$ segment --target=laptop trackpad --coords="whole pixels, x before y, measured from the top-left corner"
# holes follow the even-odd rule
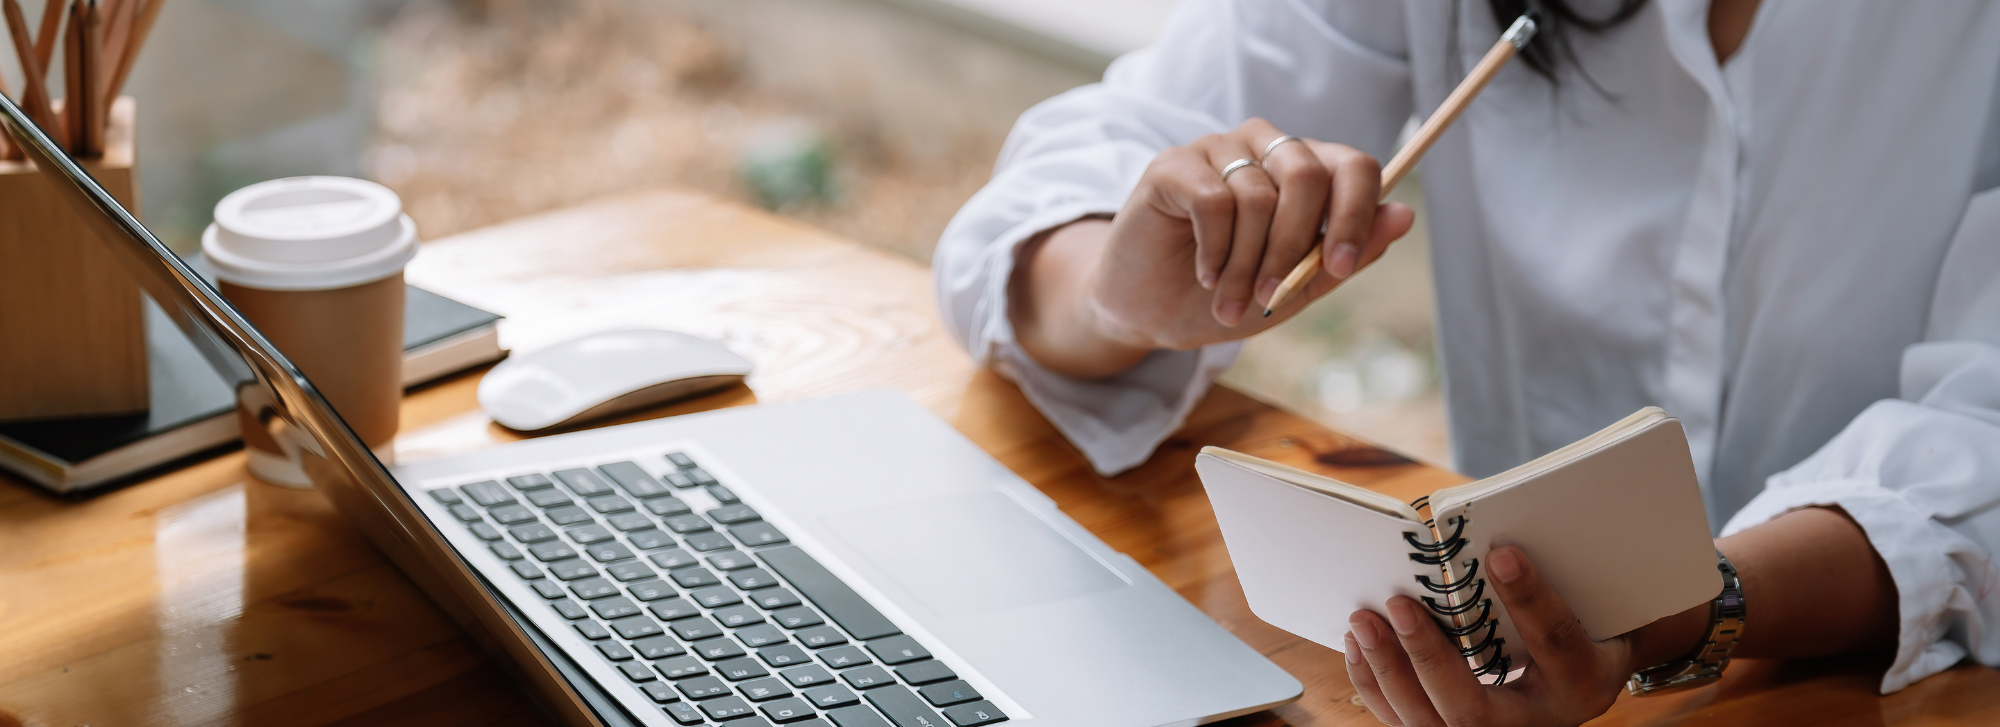
[[[832,516],[825,520],[832,532],[855,547],[903,589],[933,611],[948,616],[987,612],[1081,596],[1128,585],[1122,578],[1002,492],[989,492]]]

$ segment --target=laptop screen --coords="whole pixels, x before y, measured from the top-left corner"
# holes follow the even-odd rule
[[[206,282],[147,229],[30,120],[12,100],[0,94],[0,126],[95,233],[96,241],[51,240],[50,244],[105,244],[127,273],[165,312],[236,394],[240,406],[246,408],[324,495],[405,573],[482,642],[501,651],[548,703],[571,716],[598,718],[534,642],[522,624],[453,549],[392,476],[291,362]]]

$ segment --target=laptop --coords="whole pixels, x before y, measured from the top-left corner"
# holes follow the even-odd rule
[[[412,580],[507,665],[555,720],[571,725],[867,727],[968,727],[1006,722],[1047,725],[1194,725],[1263,710],[1298,697],[1301,684],[1203,615],[1133,560],[1111,549],[943,422],[899,394],[870,392],[793,404],[744,407],[541,438],[468,454],[384,468],[287,359],[34,126],[12,101],[0,96],[0,125],[95,226],[100,237],[323,493]]]

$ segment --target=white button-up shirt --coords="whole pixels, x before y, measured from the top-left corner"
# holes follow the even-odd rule
[[[1491,475],[1586,435],[1645,405],[1661,405],[1685,424],[1712,522],[1724,534],[1803,506],[1839,505],[1864,528],[1900,590],[1901,643],[1881,689],[1892,692],[1967,657],[2000,664],[2000,575],[1991,562],[2000,531],[2000,210],[1984,228],[1959,225],[1975,195],[2000,181],[2000,3],[1764,0],[1742,50],[1720,66],[1709,43],[1702,0],[1656,0],[1630,22],[1602,35],[1572,34],[1577,57],[1554,86],[1518,62],[1502,71],[1425,160],[1445,387],[1457,467],[1473,476]],[[935,257],[939,300],[953,333],[978,358],[1006,375],[1107,474],[1139,464],[1180,423],[1238,347],[1155,353],[1133,370],[1108,380],[1076,381],[1049,372],[1015,345],[1005,294],[1022,241],[1085,215],[1116,213],[1156,153],[1261,115],[1290,134],[1342,142],[1387,159],[1405,118],[1433,110],[1499,34],[1484,2],[1189,0],[1156,45],[1119,59],[1101,82],[1049,99],[1020,118],[992,178],[947,228]]]

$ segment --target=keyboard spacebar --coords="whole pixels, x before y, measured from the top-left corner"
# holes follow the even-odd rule
[[[898,628],[862,597],[804,551],[794,546],[756,551],[756,555],[854,638],[864,641],[901,633]]]

